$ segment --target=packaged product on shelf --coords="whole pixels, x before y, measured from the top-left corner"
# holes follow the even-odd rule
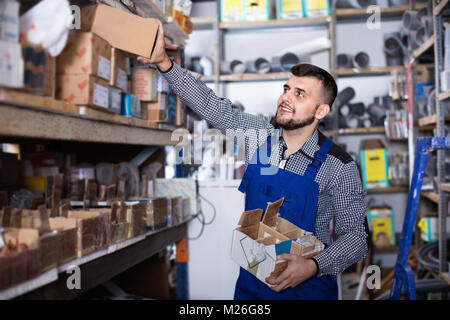
[[[168,103],[168,99],[167,94],[163,93],[157,93],[157,102],[141,102],[142,114],[142,118],[146,120],[158,122],[163,122],[167,121],[166,111],[166,107]]]
[[[157,101],[157,92],[159,80],[159,75],[158,71],[150,68],[133,68],[132,73],[132,89],[131,93],[135,95],[142,101]]]
[[[172,226],[172,209],[171,198],[167,197],[158,197],[153,199],[153,225],[154,227],[163,226],[162,222],[164,218],[165,220],[164,226]]]
[[[107,246],[109,239],[109,221],[107,212],[102,213],[98,212],[84,211],[77,211],[73,210],[68,212],[68,218],[73,218],[77,219],[77,256],[81,257],[96,251],[103,249]]]
[[[173,197],[171,203],[172,201],[172,213],[173,225],[177,225],[183,222],[183,199],[180,195],[179,197]]]
[[[95,76],[87,74],[71,74],[67,75],[56,75],[56,91],[55,93],[56,99],[62,100],[66,102],[79,105],[99,107],[107,109],[109,108],[109,86],[107,81]]]
[[[47,51],[38,46],[22,42],[24,63],[24,87],[26,91],[36,94],[51,97],[53,98],[55,93],[55,85],[56,59],[50,55]]]
[[[59,217],[49,218],[50,229],[58,231],[60,244],[59,246],[60,250],[58,257],[58,264],[60,265],[72,260],[77,257],[78,240],[78,233],[77,220],[73,218]]]
[[[70,34],[66,45],[64,49],[58,57],[56,62],[57,66],[57,75],[79,74],[94,75],[99,77],[109,82],[111,75],[111,47],[109,43],[94,33],[88,32],[78,32]]]
[[[110,84],[111,86],[119,88],[124,91],[127,91],[127,82],[128,78],[127,77],[129,73],[129,60],[126,54],[122,50],[115,48],[111,48],[111,75]]]
[[[256,209],[242,213],[239,223],[239,227],[233,230],[232,250],[231,254],[234,261],[240,266],[248,271],[260,280],[268,285],[264,280],[269,276],[277,277],[287,266],[287,261],[281,260],[277,260],[277,256],[286,253],[301,255],[307,258],[314,256],[321,252],[324,248],[324,244],[317,239],[312,233],[301,229],[295,225],[284,219],[279,217],[279,211],[285,198],[283,198],[273,203],[268,203],[264,215],[262,209]]]
[[[244,1],[242,0],[220,0],[221,9],[220,11],[221,15],[220,19],[222,22],[239,21],[244,21]]]
[[[417,224],[421,232],[421,236],[422,240],[429,242],[435,241],[439,241],[439,219],[436,213],[429,212],[424,214],[426,215],[420,218],[419,222]],[[450,219],[448,218],[446,219],[447,225],[447,230],[450,230]]]
[[[195,181],[196,180],[185,178],[166,179],[158,178],[154,182],[155,197],[176,197],[180,196],[184,198],[190,198],[190,214],[194,216],[197,212],[197,197]]]
[[[16,1],[11,1],[0,1],[0,39],[5,40],[17,42],[19,38],[19,15],[20,3]]]
[[[188,198],[183,198],[183,221],[185,221],[190,218],[192,217],[191,212],[191,207],[190,209],[191,204],[190,203],[190,199]]]
[[[388,165],[387,148],[385,142],[380,139],[366,139],[361,141],[360,154],[361,170],[362,172],[363,188],[389,187]]]
[[[269,20],[270,18],[270,11],[269,0],[245,0],[245,14],[244,12],[245,21],[262,21]]]
[[[179,97],[176,97],[176,110],[175,125],[177,126],[181,126],[184,124],[185,110],[185,106],[181,101]]]
[[[167,81],[158,71],[157,86],[157,92],[162,93],[168,93],[170,89],[169,85]]]
[[[146,225],[147,230],[154,230],[165,227],[167,223],[167,211],[162,208],[168,208],[161,204],[165,201],[160,199],[154,199],[150,200],[146,203]],[[154,210],[154,204],[156,200],[156,206],[158,209]]]
[[[148,58],[150,58],[156,38],[158,27],[158,23],[153,20],[147,19],[131,13],[125,12],[104,4],[95,4],[83,7],[81,15],[81,30],[93,32],[109,42],[111,46],[122,50],[128,52]]]
[[[303,0],[277,0],[277,15],[278,19],[300,19],[304,17],[303,2]]]
[[[372,232],[372,240],[375,246],[379,247],[394,246],[396,245],[395,233],[394,228],[394,217],[392,209],[388,207],[373,207],[368,210],[368,223],[371,228]]]
[[[109,110],[116,113],[120,114],[121,110],[121,105],[122,93],[121,89],[116,88],[114,87],[110,87],[109,90]]]
[[[121,115],[134,117],[137,118],[141,118],[141,104],[140,99],[136,96],[132,94],[126,93],[122,93],[121,104]]]
[[[124,240],[128,238],[130,226],[129,222],[120,219],[120,214],[119,207],[118,203],[113,203],[111,207],[109,220],[110,222],[110,243],[116,243]]]
[[[36,277],[40,272],[39,239],[39,231],[35,229],[15,228],[9,228],[2,231],[0,229],[0,290],[4,289]]]
[[[330,10],[329,1],[327,0],[304,0],[304,16],[307,17],[320,17],[329,16],[330,14]]]
[[[130,205],[126,205],[122,203],[118,211],[123,213],[124,209],[126,213],[126,220],[129,224],[128,234],[128,238],[134,237],[142,234],[146,232],[146,219],[147,221],[146,212],[146,203],[141,202]]]
[[[22,88],[24,84],[23,80],[24,76],[24,62],[22,58],[22,49],[20,44],[10,41],[4,40],[0,40],[0,86],[3,86],[13,88]]]

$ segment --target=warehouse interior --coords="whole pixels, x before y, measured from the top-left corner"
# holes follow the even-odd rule
[[[263,286],[272,287],[263,279],[289,263],[270,259],[287,242],[298,245],[303,260],[310,260],[340,241],[334,215],[328,229],[332,244],[324,243],[314,231],[309,232],[283,218],[283,204],[287,206],[289,195],[283,194],[261,208],[255,221],[242,186],[248,167],[247,141],[244,147],[218,129],[200,113],[188,104],[190,88],[180,89],[181,83],[204,83],[203,92],[214,92],[236,114],[250,114],[252,119],[269,119],[275,114],[279,98],[296,65],[314,65],[328,72],[337,83],[337,96],[328,115],[318,122],[318,130],[343,151],[354,165],[364,192],[364,219],[367,225],[366,253],[332,276],[338,300],[448,300],[450,289],[449,201],[450,185],[450,0],[1,0],[0,11],[0,300],[234,300],[239,273],[246,272]],[[159,45],[164,38],[164,52],[173,61],[169,70],[162,70],[157,63],[144,63],[138,56],[152,60]],[[314,260],[317,271],[313,277],[320,279],[320,263]],[[252,242],[252,248],[245,252],[244,238]],[[257,237],[244,229],[257,226]],[[302,244],[306,238],[313,243],[312,248]],[[267,217],[276,210],[272,225]],[[292,229],[281,229],[288,222]],[[246,260],[239,256],[242,247]]]

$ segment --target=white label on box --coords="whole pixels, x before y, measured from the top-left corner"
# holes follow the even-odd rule
[[[3,1],[0,16],[0,38],[4,38],[5,40],[18,41],[19,29],[19,6],[20,6],[19,2],[13,1]]]
[[[117,87],[123,90],[123,91],[127,91],[127,75],[125,71],[119,68],[118,71],[116,82]]]
[[[94,83],[93,102],[96,105],[101,106],[107,108],[109,107],[109,89],[101,85]]]
[[[98,69],[98,76],[107,80],[110,80],[111,64],[110,60],[107,59],[101,56],[99,56]]]

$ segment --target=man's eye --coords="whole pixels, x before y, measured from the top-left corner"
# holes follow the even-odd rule
[[[289,91],[288,90],[287,88],[283,88],[283,92],[285,93]]]
[[[303,92],[299,92],[301,91],[297,92],[297,95],[301,97],[305,96],[304,95]]]

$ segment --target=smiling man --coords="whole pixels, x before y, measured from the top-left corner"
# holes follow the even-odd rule
[[[267,278],[268,286],[241,267],[235,290],[235,299],[337,299],[337,285],[335,276],[356,262],[363,259],[367,253],[367,226],[365,215],[364,191],[356,164],[349,155],[318,131],[317,127],[320,120],[327,116],[337,95],[337,87],[334,79],[328,72],[314,65],[300,63],[291,69],[292,75],[280,90],[275,116],[271,119],[234,110],[230,100],[219,97],[201,81],[196,79],[187,71],[171,61],[166,53],[161,22],[156,44],[151,59],[138,58],[143,62],[155,63],[174,91],[184,103],[212,125],[225,133],[230,130],[243,130],[257,136],[244,140],[247,167],[239,189],[246,194],[245,209],[250,210],[258,208],[265,209],[268,201],[272,202],[284,197],[284,202],[279,215],[299,227],[312,233],[326,245],[325,250],[309,260],[297,255],[284,254],[276,258],[288,261],[288,267],[276,278]],[[333,220],[335,240],[330,236],[330,224]],[[260,155],[267,152],[268,163],[261,160]],[[264,175],[266,168],[274,168]]]

